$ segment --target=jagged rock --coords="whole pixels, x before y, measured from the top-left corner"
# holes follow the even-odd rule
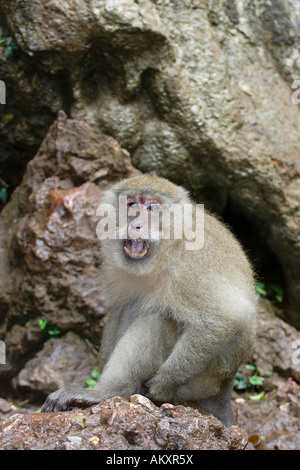
[[[18,414],[6,419],[0,420],[0,449],[73,450],[77,449],[90,450],[200,450],[206,449],[215,450],[243,450],[247,444],[247,434],[242,430],[235,426],[227,428],[216,418],[193,409],[169,404],[165,404],[158,408],[146,398],[139,395],[133,395],[129,401],[119,397],[108,400],[101,404],[84,410],[74,409],[68,412],[47,414],[41,413],[28,416]]]
[[[17,414],[30,414],[34,413],[37,409],[37,407],[30,404],[28,400],[26,400],[20,403],[16,403],[2,398],[0,398],[0,419],[6,418]]]
[[[270,302],[266,300],[262,300],[259,305],[257,334],[253,356],[255,363],[260,369],[262,375],[265,376],[268,371],[273,371],[286,378],[291,377],[300,384],[300,336],[299,331],[279,318],[275,314],[277,309],[272,306]]]
[[[98,358],[87,344],[78,336],[69,331],[63,338],[54,338],[46,341],[42,350],[32,359],[27,362],[25,366],[16,377],[15,384],[20,390],[29,390],[37,396],[40,392],[44,395],[50,393],[54,390],[65,387],[74,387],[83,388],[86,379],[90,378],[90,373],[92,369],[97,369],[98,365]]]
[[[98,348],[105,315],[104,301],[99,279],[99,241],[96,235],[97,216],[96,211],[101,193],[113,179],[134,175],[138,172],[131,165],[128,153],[113,139],[82,122],[68,119],[62,111],[49,131],[35,158],[29,163],[21,185],[15,192],[0,216],[0,334],[6,345],[7,364],[0,369],[0,383],[6,389],[10,382],[7,378],[26,367],[15,383],[46,394],[53,387],[66,381],[66,376],[73,377],[73,373],[66,373],[64,379],[56,377],[54,362],[49,377],[50,383],[33,380],[32,363],[38,368],[39,358],[50,367],[51,358],[45,362],[45,351],[39,353],[48,337],[47,332],[50,327],[59,328],[61,337],[71,329],[83,339],[88,338]],[[88,355],[84,345],[77,348],[77,361],[85,361]],[[39,330],[39,319],[47,320],[47,328],[43,331]],[[52,350],[52,345],[47,351],[61,357],[58,350]],[[61,345],[70,340],[70,336],[61,339]]]

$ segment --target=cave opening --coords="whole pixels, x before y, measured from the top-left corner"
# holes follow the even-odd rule
[[[265,230],[258,230],[258,221],[252,221],[238,205],[233,201],[229,199],[222,214],[222,219],[239,241],[243,247],[253,267],[255,274],[257,290],[262,296],[267,298],[282,310],[282,317],[288,321],[288,316],[285,315],[284,311],[289,309],[289,300],[287,294],[287,290],[286,281],[282,266],[278,256],[272,249],[262,234]]]

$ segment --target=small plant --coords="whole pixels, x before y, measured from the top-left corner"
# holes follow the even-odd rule
[[[283,301],[284,292],[283,294],[283,289],[279,286],[275,284],[269,283],[268,286],[268,288],[272,296],[273,295],[279,303]]]
[[[264,400],[265,396],[265,391],[263,391],[259,393],[254,395],[248,395],[248,398],[253,401],[257,401]]]
[[[48,329],[48,333],[50,337],[54,338],[58,338],[60,336],[61,332],[58,328],[54,326],[50,326]],[[48,322],[46,319],[43,318],[38,321],[38,327],[39,331],[41,331],[45,330],[46,327]]]
[[[5,47],[5,51],[4,53],[6,57],[7,57],[13,54],[14,51],[18,49],[12,38],[10,37],[3,38],[2,35],[2,31],[0,27],[0,45],[4,46]]]
[[[0,190],[0,199],[4,205],[5,204],[6,204],[8,197],[7,188],[5,187],[1,187]]]
[[[261,295],[263,296],[267,296],[267,292],[265,288],[265,283],[261,282],[257,282],[255,288],[256,288],[256,292]]]
[[[39,331],[43,331],[46,328],[47,324],[47,320],[43,318],[38,321],[38,325]]]
[[[265,396],[265,391],[259,391],[259,389],[263,384],[265,377],[260,376],[260,371],[259,367],[251,364],[244,365],[245,373],[242,368],[238,370],[234,380],[234,389],[237,391],[255,390],[259,393],[252,395],[248,394],[248,398],[254,401],[259,400],[263,400]],[[272,371],[267,371],[266,377],[272,376]],[[250,373],[252,375],[247,375]]]
[[[250,364],[246,364],[245,367],[248,371],[249,370],[253,372],[253,374],[248,380],[250,385],[253,386],[260,386],[263,384],[264,378],[260,377],[259,374],[260,372],[258,367]]]
[[[235,376],[233,387],[236,391],[243,391],[247,389],[249,385],[248,379],[242,371],[241,368],[239,368]]]
[[[61,332],[57,327],[53,326],[54,327],[49,327],[48,329],[48,333],[50,337],[54,338],[58,338],[60,336]]]
[[[255,287],[258,294],[264,297],[268,297],[271,299],[275,299],[279,302],[281,303],[283,301],[284,295],[283,289],[279,285],[272,283],[257,282]]]
[[[100,376],[100,372],[98,370],[94,369],[92,369],[91,372],[91,378],[86,379],[85,382],[85,387],[88,388],[92,388],[97,384],[97,380]]]
[[[0,177],[0,200],[3,204],[4,206],[7,202],[8,198],[8,189],[9,185],[5,183],[5,181]],[[0,176],[7,168],[7,164],[4,162],[3,162],[0,167]]]

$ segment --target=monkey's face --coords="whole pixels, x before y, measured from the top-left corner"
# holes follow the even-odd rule
[[[149,256],[153,250],[153,245],[160,239],[161,235],[160,223],[163,210],[164,210],[162,202],[148,195],[146,196],[129,196],[126,201],[127,221],[128,220],[126,237],[123,243],[123,249],[125,254],[130,260],[141,261]]]
[[[118,268],[129,273],[139,276],[161,271],[173,261],[170,255],[170,247],[177,252],[182,239],[183,206],[191,202],[187,192],[182,188],[176,186],[162,178],[150,174],[124,180],[116,184],[107,190],[102,199],[96,214],[101,217],[96,230],[101,243],[101,249],[103,265],[110,269]]]

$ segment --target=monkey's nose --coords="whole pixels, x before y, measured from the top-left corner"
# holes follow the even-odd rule
[[[139,238],[143,238],[143,225],[141,221],[134,221],[134,222],[130,224],[129,228],[128,233],[129,238],[134,239]]]

